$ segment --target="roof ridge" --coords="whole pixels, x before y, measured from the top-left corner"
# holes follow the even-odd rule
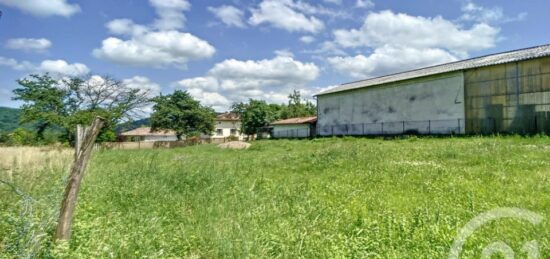
[[[364,87],[355,87],[348,89],[343,89],[339,90],[339,88],[344,88],[351,85],[356,84],[363,82],[367,82],[372,81],[399,76],[421,71],[428,71],[432,69],[460,64],[466,64],[473,61],[480,61],[487,58],[502,55],[518,53],[543,48],[550,48],[550,44],[539,45],[520,49],[505,51],[497,53],[489,54],[451,62],[430,66],[420,68],[386,75],[359,80],[354,81],[342,84],[334,88],[316,94],[316,96],[331,93],[354,89]],[[494,65],[503,63],[493,63],[494,64],[478,65],[480,66],[471,65],[471,67],[466,66],[461,68],[451,69],[439,73],[444,73],[456,71],[466,69]],[[387,82],[379,83],[382,84],[417,78],[418,78],[435,74],[427,74],[429,75],[412,76],[409,78]],[[521,58],[521,57],[514,60],[504,63],[515,62],[528,59],[534,57],[527,57]],[[546,56],[550,56],[550,50],[546,55]]]

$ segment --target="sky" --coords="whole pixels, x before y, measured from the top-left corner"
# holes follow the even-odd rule
[[[299,90],[305,98],[311,98],[314,94],[339,84],[478,56],[550,43],[550,34],[543,25],[550,24],[548,13],[550,2],[543,0],[520,1],[454,0],[417,0],[413,1],[393,0],[238,0],[216,1],[192,0],[0,0],[0,106],[19,107],[22,103],[12,100],[12,92],[17,86],[16,80],[34,73],[50,73],[53,77],[82,76],[112,76],[135,88],[146,89],[154,95],[171,93],[175,90],[186,90],[194,97],[219,112],[228,110],[231,104],[252,98],[265,100],[271,103],[284,103],[292,90]]]

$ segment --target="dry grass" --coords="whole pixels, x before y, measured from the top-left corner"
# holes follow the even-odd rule
[[[38,147],[0,147],[0,179],[6,179],[12,182],[14,173],[28,174],[28,173],[46,169],[54,170],[62,168],[66,168],[70,164],[73,157],[73,150],[66,148]]]

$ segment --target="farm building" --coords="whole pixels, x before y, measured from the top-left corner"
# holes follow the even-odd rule
[[[166,141],[177,141],[176,131],[170,130],[165,130],[151,131],[151,127],[142,127],[136,129],[121,133],[120,136],[124,138],[126,142],[127,141],[132,142],[137,142],[141,141],[145,142]]]
[[[317,117],[302,117],[298,118],[292,118],[278,121],[271,123],[273,135],[274,138],[305,138],[315,136],[315,128]]]
[[[508,133],[530,134],[543,132],[550,133],[550,45],[545,45],[460,61],[381,77],[344,84],[320,93],[316,96],[318,111],[317,134],[322,136],[339,135],[378,135],[412,133],[427,134],[463,134]]]

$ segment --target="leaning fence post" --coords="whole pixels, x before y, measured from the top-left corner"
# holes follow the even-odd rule
[[[66,187],[64,193],[56,229],[55,240],[70,240],[71,231],[71,227],[74,210],[76,204],[78,192],[82,178],[83,178],[96,139],[104,123],[104,119],[100,117],[96,117],[91,126],[84,129],[83,134],[79,135],[77,129],[77,146],[80,148],[76,150],[76,155],[75,160],[72,166]]]

